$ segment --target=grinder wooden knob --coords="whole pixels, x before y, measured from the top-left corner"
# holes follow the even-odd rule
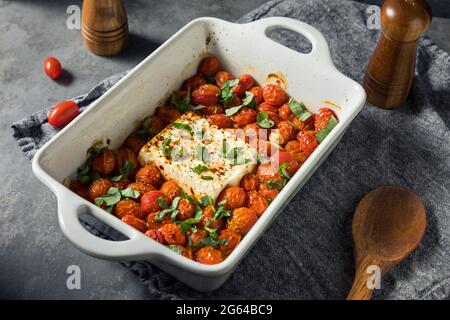
[[[106,56],[115,55],[123,50],[128,40],[128,25],[126,11],[122,0],[84,0],[82,10],[82,29],[83,43],[87,49],[97,55]]]
[[[405,100],[410,90],[415,69],[417,45],[421,34],[427,30],[431,22],[432,16],[431,10],[425,0],[385,0],[381,9],[381,22],[383,30],[374,53],[368,65],[364,80],[364,87],[366,91],[368,101],[373,104],[382,108],[391,109],[401,106]]]

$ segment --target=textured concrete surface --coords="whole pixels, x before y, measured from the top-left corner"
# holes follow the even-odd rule
[[[186,23],[199,16],[215,16],[232,21],[261,4],[266,0],[241,1],[237,0],[219,1],[206,0],[174,1],[127,1],[131,37],[128,49],[123,54],[110,58],[97,57],[83,49],[79,31],[66,29],[66,8],[72,4],[81,5],[81,1],[71,0],[48,1],[0,0],[0,141],[3,153],[0,159],[0,175],[3,179],[0,189],[2,200],[0,204],[0,298],[67,299],[145,299],[152,298],[136,277],[119,264],[95,259],[80,252],[65,239],[57,225],[56,200],[52,193],[33,177],[30,163],[23,155],[11,137],[11,123],[46,106],[87,91],[93,84],[110,75],[131,68]],[[429,1],[436,6],[436,11],[441,18],[435,19],[429,35],[443,47],[449,50],[448,35],[450,31],[450,12],[446,1]],[[58,83],[49,80],[42,72],[42,61],[49,55],[58,56],[71,75]],[[81,270],[81,290],[69,290],[66,286],[67,275],[66,270],[69,265],[78,265]]]

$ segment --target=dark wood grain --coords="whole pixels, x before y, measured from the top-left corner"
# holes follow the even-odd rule
[[[367,287],[367,281],[371,273],[367,272],[369,266],[378,266],[382,275],[402,260],[417,247],[423,237],[426,224],[426,216],[424,207],[419,197],[414,193],[402,187],[384,186],[376,189],[367,194],[359,203],[354,216],[352,228],[355,252],[356,271],[354,284],[348,296],[350,300],[370,299],[373,291]]]
[[[122,0],[84,0],[82,10],[82,27],[83,43],[87,49],[97,55],[108,56],[117,54],[123,50],[127,43],[128,39],[128,25],[126,11]]]
[[[367,98],[369,102],[377,106],[388,109],[398,108],[403,104],[410,90],[414,73],[418,40],[423,32],[427,30],[431,22],[432,16],[431,10],[425,0],[386,0],[381,9],[381,22],[383,31],[368,65],[363,84],[367,94]]]

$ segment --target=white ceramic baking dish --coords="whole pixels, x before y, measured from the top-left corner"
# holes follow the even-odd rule
[[[189,23],[137,66],[74,121],[66,127],[38,151],[33,161],[33,170],[36,176],[56,194],[58,201],[58,216],[62,230],[72,243],[87,254],[100,258],[114,260],[147,260],[195,289],[202,291],[215,290],[225,281],[277,215],[308,179],[338,142],[349,125],[364,105],[366,93],[359,84],[343,75],[334,67],[326,40],[316,29],[304,23],[289,18],[273,17],[246,24],[236,24],[213,18],[200,18]],[[153,113],[155,109],[173,90],[178,88],[186,77],[194,74],[200,60],[207,54],[217,55],[224,64],[224,68],[234,74],[251,73],[262,86],[266,83],[268,74],[277,72],[287,79],[287,91],[292,97],[304,102],[314,113],[327,101],[332,101],[337,107],[326,105],[337,113],[340,122],[295,175],[229,257],[218,265],[203,265],[185,258],[148,238],[112,215],[90,203],[69,190],[61,183],[65,178],[74,174],[86,159],[86,151],[94,141],[111,139],[113,148],[119,147],[128,134],[137,129],[138,121]],[[80,223],[79,216],[83,213],[88,213],[122,233],[130,239],[123,241],[110,241],[99,238],[88,232]],[[304,35],[312,44],[312,51],[308,54],[301,54],[270,39],[267,35],[277,29],[288,29]]]

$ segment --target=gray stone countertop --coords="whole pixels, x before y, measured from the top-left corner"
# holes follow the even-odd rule
[[[110,75],[129,69],[133,67],[190,20],[203,16],[213,16],[232,21],[237,19],[266,1],[262,0],[243,1],[239,0],[217,1],[208,0],[136,1],[126,1],[130,32],[130,41],[127,50],[122,54],[108,58],[96,56],[83,49],[79,30],[69,30],[66,26],[66,9],[73,4],[81,6],[81,0],[35,1],[18,0],[12,1],[0,0],[0,140],[3,153],[0,159],[0,175],[4,180],[0,187],[1,198],[0,207],[0,298],[15,299],[148,299],[152,298],[137,277],[118,263],[95,259],[79,251],[64,237],[58,225],[55,196],[33,176],[30,164],[11,137],[10,124],[44,107],[85,92],[96,83]],[[57,83],[48,79],[42,71],[43,60],[50,55],[58,57],[72,76],[62,83]],[[450,20],[443,17],[435,18],[428,35],[441,46],[449,52]],[[81,290],[69,290],[66,285],[67,276],[66,269],[71,265],[78,265],[81,271]],[[439,15],[448,14],[447,1],[434,1]]]

